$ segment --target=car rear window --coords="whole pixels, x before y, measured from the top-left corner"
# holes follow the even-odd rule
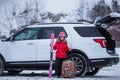
[[[74,27],[75,30],[80,36],[85,37],[102,37],[102,36],[98,30],[94,27]]]

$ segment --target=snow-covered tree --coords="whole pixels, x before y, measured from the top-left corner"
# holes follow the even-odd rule
[[[112,0],[112,11],[117,12],[119,13],[120,11],[120,5],[119,5],[117,0]]]
[[[102,17],[109,14],[110,12],[111,14],[111,10],[110,6],[107,5],[104,0],[100,0],[98,3],[98,4],[95,5],[92,10],[90,14],[91,19],[94,21],[96,18],[96,17],[100,16],[98,17]]]
[[[25,26],[33,24],[42,22],[43,13],[46,14],[48,13],[44,10],[44,7],[43,0],[11,0],[13,1],[9,3],[5,3],[7,4],[1,6],[0,9],[1,10],[0,17],[4,20],[0,20],[0,24],[1,22],[0,26],[6,29],[7,31],[8,32],[15,31],[15,29],[17,29],[18,27],[18,29],[24,26],[25,28]]]

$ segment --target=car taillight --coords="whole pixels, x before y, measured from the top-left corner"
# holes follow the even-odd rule
[[[106,40],[104,39],[93,39],[95,42],[100,44],[102,48],[106,48]]]

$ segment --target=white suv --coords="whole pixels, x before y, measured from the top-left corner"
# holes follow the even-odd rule
[[[109,22],[110,23],[111,22],[106,19],[108,19],[115,21],[114,18],[109,15],[110,17],[100,20],[99,19],[96,23],[96,25],[91,24],[75,23],[48,23],[40,24],[29,26],[21,30],[15,34],[11,36],[7,39],[0,42],[0,75],[4,74],[3,73],[3,71],[7,71],[10,73],[18,73],[25,69],[49,69],[50,53],[50,48],[49,43],[50,45],[50,34],[53,33],[55,34],[55,38],[57,38],[57,34],[58,36],[59,32],[64,31],[67,35],[67,39],[69,46],[71,49],[70,53],[69,51],[68,54],[68,59],[70,59],[76,62],[76,70],[77,68],[76,76],[80,76],[84,74],[87,75],[91,75],[91,76],[97,73],[100,69],[101,68],[105,66],[111,66],[116,64],[119,62],[119,58],[116,52],[115,51],[115,41],[105,28],[101,27],[102,22],[104,24]],[[54,63],[53,66],[54,68]]]

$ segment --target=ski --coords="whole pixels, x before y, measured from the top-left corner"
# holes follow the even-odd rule
[[[55,36],[53,32],[51,35],[51,37],[50,50],[50,58],[49,71],[49,78],[52,78],[52,70],[53,58],[53,50],[54,42],[54,38]]]

